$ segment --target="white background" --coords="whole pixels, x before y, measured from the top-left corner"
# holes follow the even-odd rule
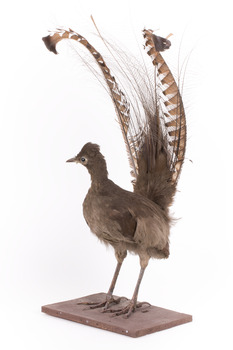
[[[232,200],[230,202],[232,152],[229,140],[232,126],[232,38],[230,1],[194,1],[108,1],[50,0],[32,1],[23,0],[8,2],[1,6],[0,22],[1,28],[1,100],[0,109],[1,117],[0,140],[1,163],[0,282],[1,349],[74,349],[91,347],[95,349],[117,349],[121,346],[134,349],[151,346],[161,349],[206,349],[214,346],[232,350],[232,230],[227,223],[231,215]],[[188,141],[187,157],[179,184],[179,190],[172,210],[179,219],[171,234],[171,257],[166,261],[151,261],[143,279],[139,299],[148,301],[155,305],[194,315],[192,323],[141,338],[133,339],[47,316],[40,312],[40,306],[107,290],[115,267],[115,258],[111,249],[105,249],[90,232],[82,216],[82,202],[90,184],[89,176],[84,168],[71,164],[65,164],[65,160],[75,155],[87,141],[99,143],[107,161],[110,178],[126,189],[131,189],[128,163],[122,138],[110,99],[95,79],[83,66],[67,44],[60,44],[58,57],[47,51],[40,38],[56,26],[68,26],[86,36],[95,31],[90,19],[91,13],[101,30],[130,48],[135,34],[139,40],[143,27],[154,29],[163,36],[173,33],[171,49],[164,54],[165,59],[169,57],[176,73],[178,48],[181,42],[181,63],[192,50],[186,75],[184,100],[187,107]],[[115,290],[116,294],[131,297],[139,270],[138,256],[127,256]]]

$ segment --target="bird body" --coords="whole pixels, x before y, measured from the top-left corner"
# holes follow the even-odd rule
[[[129,191],[124,190],[108,179],[102,183],[97,191],[90,188],[83,204],[83,211],[85,219],[92,232],[96,234],[99,239],[105,243],[113,246],[117,250],[126,250],[139,254],[142,252],[146,254],[150,257],[164,258],[169,256],[162,250],[168,245],[169,237],[169,225],[165,215],[159,206],[146,198]]]
[[[89,161],[88,150],[94,154],[93,150],[97,150],[88,169],[91,175],[92,183],[83,204],[83,213],[86,221],[91,230],[102,242],[112,245],[116,251],[128,251],[133,252],[139,255],[148,255],[148,259],[151,257],[164,258],[169,256],[167,251],[169,236],[169,219],[163,210],[158,205],[147,198],[133,192],[127,191],[118,186],[112,181],[107,178],[106,166],[99,166],[100,160],[106,164],[104,158],[98,149],[98,145],[87,143],[76,159],[78,159],[83,156]]]
[[[101,54],[81,35],[71,30],[58,30],[54,33],[42,39],[48,49],[56,54],[56,45],[63,39],[72,39],[85,46],[92,56],[100,69],[113,102],[126,146],[133,177],[133,192],[127,191],[118,186],[108,178],[107,165],[98,145],[90,142],[84,145],[79,154],[67,161],[79,163],[86,167],[91,177],[91,186],[83,203],[83,213],[90,230],[104,243],[113,247],[117,261],[117,266],[105,301],[90,307],[104,307],[104,311],[109,311],[111,303],[117,302],[113,297],[113,292],[122,263],[128,251],[139,255],[141,268],[135,289],[129,305],[119,310],[116,314],[126,314],[128,318],[132,312],[136,310],[139,287],[146,267],[150,258],[169,258],[169,234],[171,221],[169,209],[175,195],[179,176],[184,159],[186,140],[186,122],[183,104],[179,89],[172,74],[160,52],[169,48],[171,44],[169,40],[155,35],[151,30],[144,29],[145,46],[155,68],[155,79],[151,79],[143,65],[137,67],[137,75],[132,68],[132,64],[125,59],[125,52],[120,53],[121,64],[116,60],[129,84],[132,91],[128,94],[120,89],[115,79]]]

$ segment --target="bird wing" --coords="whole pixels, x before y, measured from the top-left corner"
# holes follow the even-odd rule
[[[134,243],[134,236],[136,231],[137,225],[137,221],[132,215],[129,210],[118,210],[115,208],[108,207],[110,208],[105,208],[105,221],[107,220],[109,222],[111,230],[102,230],[102,237],[111,244],[112,243]]]
[[[114,244],[115,243],[134,243],[133,237],[134,237],[137,225],[137,221],[134,215],[130,211],[127,205],[126,201],[122,200],[121,196],[112,195],[112,193],[108,193],[108,195],[101,196],[101,195],[96,196],[92,196],[91,199],[87,196],[83,204],[83,211],[85,219],[92,232],[94,233],[102,240],[106,243]]]

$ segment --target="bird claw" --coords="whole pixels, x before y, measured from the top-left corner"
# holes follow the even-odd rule
[[[80,302],[76,304],[79,305],[85,305],[89,306],[89,309],[92,309],[103,308],[102,313],[110,311],[107,309],[109,308],[111,304],[119,304],[121,299],[122,299],[121,297],[116,299],[115,299],[111,296],[106,298],[106,301],[102,302]]]
[[[124,315],[125,318],[129,318],[130,315],[136,310],[137,306],[133,305],[135,304],[129,303],[129,305],[121,309],[120,309],[114,313],[114,316],[117,316]]]
[[[135,303],[135,302],[131,300],[128,305],[119,309],[112,310],[108,310],[108,312],[112,312],[114,314],[111,316],[115,316],[124,315],[125,318],[129,318],[132,313],[136,311],[136,309],[141,308],[144,304],[148,304],[148,307],[151,306],[149,303],[145,302]],[[142,311],[143,313],[148,311],[147,309],[143,309]]]
[[[146,302],[138,302],[138,303],[134,300],[130,300],[128,304],[129,305],[124,306],[126,301],[129,300],[123,297],[121,297],[115,298],[111,296],[107,296],[105,301],[101,302],[80,302],[76,304],[79,305],[84,305],[88,306],[85,310],[91,309],[92,310],[99,308],[102,308],[101,312],[104,313],[111,313],[113,317],[117,316],[124,315],[125,318],[129,318],[129,316],[139,308],[141,308],[144,304],[148,304],[149,307],[151,305],[150,304]],[[126,299],[123,306],[119,308],[110,308],[113,306],[119,304],[123,300],[121,299]],[[143,308],[142,311],[143,313],[148,311],[147,308]]]

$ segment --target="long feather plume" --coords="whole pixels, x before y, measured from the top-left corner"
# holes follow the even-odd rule
[[[172,180],[174,183],[178,181],[179,176],[184,159],[186,143],[186,119],[182,99],[176,82],[168,66],[159,51],[161,51],[161,41],[165,39],[158,40],[158,37],[154,35],[152,30],[143,30],[146,43],[145,44],[148,49],[147,53],[151,57],[153,64],[157,70],[156,72],[158,81],[161,86],[160,99],[160,103],[167,140],[168,149],[170,153],[169,164],[170,169],[173,173]],[[166,47],[166,42],[164,42],[164,43]]]
[[[168,66],[160,53],[170,48],[170,40],[154,35],[152,30],[143,29],[143,35],[145,39],[145,46],[155,68],[154,77],[150,77],[146,66],[119,48],[106,41],[101,37],[115,61],[121,77],[120,81],[121,89],[102,56],[84,37],[70,29],[59,29],[42,39],[49,50],[57,54],[56,44],[64,39],[73,39],[86,47],[93,57],[101,70],[113,102],[126,146],[133,177],[134,191],[149,198],[166,210],[171,203],[176,190],[176,186],[184,159],[186,140],[186,125],[185,114],[182,99],[176,82]]]
[[[129,128],[130,112],[130,106],[126,99],[125,94],[121,90],[118,85],[115,79],[111,74],[110,70],[106,64],[104,59],[102,56],[84,37],[70,29],[67,30],[63,29],[57,29],[55,32],[48,36],[43,38],[43,40],[47,48],[54,53],[57,54],[56,46],[61,40],[66,39],[72,39],[76,41],[85,46],[94,58],[102,72],[110,92],[110,95],[114,104],[119,123],[120,125],[128,154],[129,161],[131,166],[134,177],[136,178],[137,174],[137,166],[136,162],[135,149],[134,145],[130,143],[130,132]]]

